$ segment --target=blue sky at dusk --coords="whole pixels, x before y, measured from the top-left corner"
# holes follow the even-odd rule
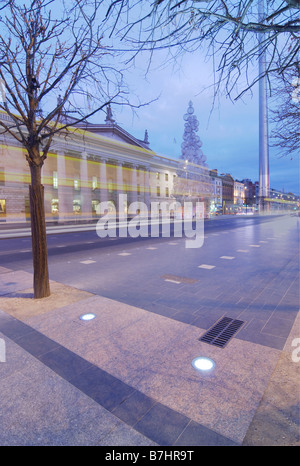
[[[173,158],[180,157],[184,123],[183,116],[186,112],[190,99],[193,103],[194,109],[199,122],[199,129],[198,134],[203,144],[202,149],[206,157],[209,168],[217,168],[219,173],[229,173],[236,179],[249,178],[256,182],[259,177],[259,162],[258,143],[259,139],[258,112],[258,85],[253,90],[252,95],[248,94],[238,101],[234,103],[226,97],[219,97],[212,111],[213,99],[213,91],[210,87],[213,82],[213,76],[210,64],[204,62],[200,54],[193,53],[184,55],[180,62],[162,66],[164,55],[157,55],[151,71],[145,76],[144,72],[146,65],[141,59],[131,71],[129,82],[129,90],[139,98],[141,102],[151,101],[157,97],[156,101],[137,110],[135,115],[129,108],[112,107],[114,116],[117,123],[137,138],[143,139],[145,128],[148,132],[151,149],[162,155]],[[280,157],[276,148],[270,148],[270,179],[272,188],[293,192],[299,195],[299,154],[292,157]]]

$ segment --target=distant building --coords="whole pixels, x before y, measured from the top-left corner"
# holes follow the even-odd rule
[[[211,177],[212,187],[213,193],[211,199],[211,203],[210,210],[211,214],[218,214],[222,213],[222,180],[220,176],[217,169],[214,169],[209,171],[210,179]]]
[[[259,182],[254,182],[254,183],[249,179],[243,179],[242,181],[244,185],[245,193],[245,200],[244,202],[246,206],[250,206],[254,207],[258,206]]]
[[[210,204],[213,193],[213,188],[209,174],[208,168],[202,165],[198,165],[187,161],[181,161],[178,166],[177,175],[174,179],[174,186],[173,197],[183,205],[185,201],[193,202],[194,206],[198,202],[203,202],[205,210],[205,217],[209,217],[210,211]]]
[[[223,212],[224,214],[228,214],[233,213],[234,209],[234,181],[233,177],[229,174],[228,173],[226,174],[222,174],[220,175],[222,182],[222,194]]]
[[[242,209],[245,199],[245,186],[243,182],[241,181],[235,180],[234,183],[234,211],[235,213],[243,211],[242,210]]]
[[[266,200],[270,202],[270,207],[273,212],[279,211],[283,212],[288,211],[298,211],[300,207],[300,197],[292,193],[287,193],[271,188],[270,191],[270,198]]]

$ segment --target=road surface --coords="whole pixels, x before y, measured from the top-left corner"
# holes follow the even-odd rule
[[[299,289],[296,277],[299,263],[297,256],[299,252],[298,234],[299,218],[290,216],[264,217],[249,217],[223,217],[206,221],[204,227],[204,245],[199,248],[186,248],[186,238],[99,238],[93,225],[89,231],[58,232],[57,228],[48,231],[49,273],[52,280],[119,301],[202,328],[208,329],[224,315],[245,322],[238,334],[239,338],[282,350],[297,313],[299,301]],[[28,236],[0,240],[0,265],[12,269],[32,272],[31,240]]]

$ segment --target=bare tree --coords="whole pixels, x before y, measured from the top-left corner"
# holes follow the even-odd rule
[[[110,48],[104,45],[103,35],[106,25],[102,14],[103,2],[94,0],[56,1],[58,0],[33,0],[29,2],[11,0],[7,2],[0,2],[0,79],[2,96],[0,107],[9,117],[5,120],[1,120],[2,132],[7,133],[16,139],[26,150],[26,158],[31,170],[30,205],[34,274],[34,297],[39,298],[50,296],[44,206],[44,190],[41,180],[41,171],[54,136],[60,132],[66,131],[70,123],[66,117],[71,114],[81,121],[87,118],[101,109],[118,97],[120,104],[122,97],[122,72],[114,68]]]
[[[143,49],[152,52],[157,49],[168,48],[173,58],[178,53],[202,50],[213,60],[216,79],[214,84],[216,92],[224,89],[229,97],[236,99],[249,89],[262,77],[257,70],[257,58],[266,51],[268,64],[264,73],[269,79],[273,73],[277,74],[294,66],[299,52],[300,16],[299,18],[300,0],[270,0],[266,2],[264,14],[259,13],[259,7],[263,0],[157,0],[153,2],[129,0],[114,0],[106,15],[114,16],[115,26],[122,40],[126,40],[135,45],[137,53]]]
[[[279,148],[281,156],[288,156],[292,157],[296,154],[299,155],[300,145],[300,64],[288,70],[281,75],[281,79],[273,91],[272,99],[275,101],[274,108],[271,112],[271,122],[273,125],[271,136],[273,140],[273,146]]]

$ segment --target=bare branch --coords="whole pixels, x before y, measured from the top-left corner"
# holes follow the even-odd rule
[[[207,56],[213,56],[219,59],[216,83],[218,92],[225,81],[225,89],[232,99],[241,97],[245,92],[240,92],[234,96],[238,84],[244,76],[251,63],[255,64],[261,52],[261,44],[260,37],[263,37],[263,46],[266,50],[269,63],[267,74],[278,73],[294,65],[296,55],[299,51],[300,19],[299,13],[300,7],[298,0],[271,0],[266,3],[266,12],[261,18],[258,13],[258,5],[264,0],[183,0],[179,1],[169,0],[157,0],[152,3],[120,0],[112,3],[107,13],[118,23],[118,32],[121,40],[125,41],[136,49],[136,53],[147,50],[151,53],[158,49],[174,49],[178,54],[192,52],[199,49],[206,50]],[[257,82],[257,75],[253,79],[248,81],[247,91]]]
[[[104,45],[103,33],[108,28],[103,7],[104,1],[65,0],[61,3],[56,0],[33,0],[27,5],[17,0],[11,0],[3,6],[0,19],[0,77],[5,90],[5,97],[0,106],[10,117],[10,121],[2,120],[1,127],[26,147],[29,159],[33,163],[39,164],[43,162],[51,145],[54,135],[66,130],[72,124],[69,119],[62,120],[62,115],[67,117],[69,111],[76,112],[79,121],[83,121],[98,112],[116,99],[118,104],[127,103],[122,90],[123,84],[123,76],[119,62],[117,68],[114,64],[112,52],[109,47]],[[86,100],[86,95],[92,95],[88,106]],[[41,155],[38,148],[42,142]],[[62,10],[58,15],[57,7]],[[79,106],[75,100],[80,100]]]
[[[271,111],[270,113],[272,126],[271,137],[273,146],[279,149],[281,157],[286,156],[299,156],[300,146],[300,127],[299,123],[300,117],[300,66],[298,63],[294,68],[282,73],[281,78],[273,92],[271,100]]]

